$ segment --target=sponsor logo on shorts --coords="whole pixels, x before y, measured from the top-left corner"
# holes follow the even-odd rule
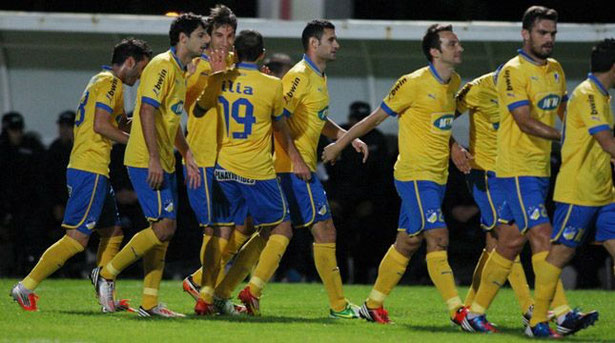
[[[240,182],[238,183],[249,185],[254,185],[256,182],[256,180],[243,177],[240,176],[229,171],[225,170],[216,169],[214,172],[215,179],[220,182],[233,181]]]
[[[569,240],[573,240],[576,235],[578,231],[578,228],[572,226],[569,226],[565,227],[563,234],[562,234],[565,239],[571,241]]]
[[[528,215],[531,220],[537,220],[542,217],[547,217],[547,213],[546,209],[542,203],[538,207],[532,206],[529,207],[527,211]]]
[[[318,212],[319,216],[320,214],[321,216],[326,214],[327,212],[327,207],[326,205],[322,205],[319,209]]]
[[[427,222],[431,223],[431,224],[435,223],[438,219],[438,214],[436,211],[432,210],[428,210],[427,213]]]
[[[91,221],[87,223],[86,224],[87,229],[92,230],[96,227],[96,221]]]
[[[165,211],[165,212],[169,213],[173,212],[174,208],[174,206],[173,202],[171,202],[167,204],[164,209]]]

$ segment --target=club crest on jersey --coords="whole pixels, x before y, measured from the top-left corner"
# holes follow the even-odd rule
[[[496,123],[492,123],[492,125],[493,129],[497,131],[499,129],[500,123],[498,122],[494,122]]]
[[[556,109],[559,105],[561,100],[559,96],[554,94],[550,94],[546,96],[539,100],[537,106],[542,110],[552,110]]]
[[[184,103],[181,99],[180,101],[171,106],[171,111],[177,115],[181,115],[183,110],[183,105]]]
[[[556,71],[556,73],[554,73],[554,78],[557,83],[559,83],[560,79],[559,75]]]
[[[328,112],[329,108],[328,106],[318,112],[318,116],[321,120],[326,121],[328,118]]]
[[[435,119],[433,123],[434,127],[440,130],[445,131],[450,131],[452,128],[452,124],[454,119],[454,115],[450,114],[445,114]]]

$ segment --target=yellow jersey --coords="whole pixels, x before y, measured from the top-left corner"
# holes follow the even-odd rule
[[[457,112],[462,113],[469,110],[469,130],[470,132],[469,151],[474,158],[470,163],[473,169],[488,171],[495,171],[495,161],[497,153],[497,132],[499,125],[499,113],[498,98],[495,84],[496,72],[491,72],[466,83],[462,89],[456,94],[457,108]]]
[[[502,67],[497,82],[497,87],[500,111],[500,127],[498,131],[498,137],[496,167],[496,176],[501,177],[530,176],[541,177],[548,177],[550,173],[550,165],[551,141],[523,133],[515,121],[510,111],[521,106],[529,105],[531,117],[549,126],[554,126],[558,108],[567,101],[566,82],[562,67],[556,60],[549,58],[545,65],[539,65],[522,50],[518,50],[520,54],[510,60]]]
[[[442,185],[446,184],[448,175],[449,143],[456,106],[455,95],[461,83],[460,77],[457,73],[453,72],[449,81],[444,82],[431,63],[430,65],[403,76],[399,78],[381,104],[381,108],[390,115],[399,117],[399,135],[398,139],[399,153],[394,169],[394,178],[400,181],[422,180],[435,182]]]
[[[606,88],[591,73],[586,81],[581,83],[573,92],[567,105],[567,109],[562,136],[562,164],[556,182],[554,197],[555,201],[584,206],[602,206],[611,203],[614,199],[611,162],[611,155],[602,149],[598,141],[594,139],[592,135],[603,130],[612,130],[614,122],[610,104],[610,97]]]
[[[77,169],[103,175],[109,177],[110,154],[112,146],[112,141],[94,131],[95,112],[98,107],[110,113],[112,125],[117,126],[120,120],[124,115],[123,85],[121,80],[112,74],[110,67],[104,66],[102,71],[91,78],[82,95],[77,112],[74,129],[74,142],[69,161],[68,168]]]
[[[290,69],[283,79],[284,104],[284,113],[288,118],[287,122],[295,145],[302,158],[312,172],[316,171],[317,159],[317,147],[321,132],[328,118],[329,98],[326,76],[305,54],[302,60]],[[276,140],[274,161],[276,173],[292,172],[293,168],[291,161],[287,153]]]
[[[184,75],[184,67],[176,56],[173,47],[169,51],[159,54],[152,59],[143,71],[137,93],[137,97],[130,137],[127,145],[124,162],[126,166],[142,168],[147,168],[149,164],[149,152],[144,139],[140,115],[140,110],[143,102],[156,108],[155,115],[155,124],[156,138],[160,156],[160,163],[165,172],[170,173],[175,172],[174,141],[179,127],[186,94],[186,81]]]
[[[218,140],[216,134],[218,122],[217,112],[214,108],[201,118],[197,118],[190,114],[197,99],[205,88],[212,70],[209,62],[209,58],[206,54],[202,54],[202,56],[194,59],[193,62],[196,66],[196,71],[187,77],[186,109],[188,109],[187,134],[186,139],[191,149],[196,162],[200,167],[212,167],[215,165]],[[227,57],[226,63],[229,68],[234,64],[234,56],[231,52]]]
[[[212,108],[216,109],[220,116],[219,135],[221,142],[218,148],[218,154],[217,163],[225,169],[245,178],[259,180],[275,179],[276,175],[273,167],[272,148],[272,120],[278,120],[282,118],[284,105],[282,93],[282,82],[277,78],[260,73],[256,64],[244,63],[238,63],[235,69],[224,74],[216,75],[215,80],[210,80],[208,86],[198,100],[196,106],[206,110]]]

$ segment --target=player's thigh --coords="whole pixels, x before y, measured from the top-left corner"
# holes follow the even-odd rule
[[[595,240],[603,243],[604,246],[607,250],[611,256],[615,258],[615,203],[612,203],[601,207],[597,215],[595,229],[596,229]]]
[[[398,226],[398,231],[404,231],[409,235],[416,235],[424,231],[446,227],[441,207],[445,190],[445,186],[431,181],[403,181],[395,180],[395,186],[402,201]]]
[[[549,218],[545,206],[546,196],[549,185],[549,179],[545,177],[512,177],[510,178],[498,178],[497,185],[505,198],[503,205],[501,216],[503,221],[514,222],[522,233],[533,228],[549,222]]]
[[[127,167],[128,172],[131,182],[136,193],[143,212],[148,221],[155,223],[165,218],[173,221],[176,219],[177,197],[177,187],[175,174],[164,172],[162,186],[157,189],[152,189],[147,182],[148,168]]]
[[[232,227],[239,223],[244,223],[247,215],[247,209],[244,195],[242,194],[240,184],[233,176],[221,167],[217,166],[214,173],[214,178],[212,184],[212,216],[211,225],[218,227]]]
[[[330,206],[327,200],[325,191],[321,183],[314,172],[309,182],[300,179],[291,173],[279,173],[278,179],[288,202],[292,226],[296,228],[308,227],[316,222],[325,221],[331,218]]]
[[[251,214],[255,227],[273,227],[285,221],[290,221],[290,216],[288,203],[277,178],[265,180],[256,180],[251,184],[239,184],[243,196],[246,202],[247,211]]]
[[[67,184],[69,196],[67,203],[62,226],[67,229],[80,231],[84,234],[89,236],[96,227],[99,218],[104,206],[106,197],[110,186],[107,178],[102,175],[74,169],[67,169]]]
[[[566,203],[556,202],[556,207],[554,215],[553,226],[551,237],[551,242],[555,244],[560,244],[572,248],[576,248],[586,240],[589,232],[593,227],[595,222],[597,226],[612,221],[615,225],[615,218],[608,218],[615,215],[615,208],[602,212],[602,218],[600,208],[601,207],[583,206]]]
[[[213,167],[208,167],[206,168],[200,167],[199,172],[201,176],[201,186],[196,188],[192,188],[186,185],[188,198],[191,207],[200,226],[203,227],[209,226],[212,222],[212,189]],[[185,179],[187,176],[187,172],[184,165],[183,171]]]
[[[494,229],[497,223],[497,214],[495,198],[500,196],[500,193],[494,193],[491,188],[493,188],[491,181],[495,178],[494,172],[472,169],[470,173],[465,177],[475,202],[479,208],[481,215],[481,228],[485,231],[489,231]]]

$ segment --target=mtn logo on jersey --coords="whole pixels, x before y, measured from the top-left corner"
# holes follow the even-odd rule
[[[549,94],[541,99],[538,103],[537,106],[542,110],[553,110],[557,108],[559,106],[561,98],[557,95],[553,94]]]
[[[452,128],[452,124],[454,119],[454,115],[450,114],[445,114],[435,119],[433,122],[434,127],[440,130],[445,131],[450,131]]]
[[[171,110],[177,115],[181,115],[183,110],[183,106],[184,102],[180,100],[180,101],[175,104],[171,106]]]
[[[318,112],[318,116],[321,120],[326,121],[328,118],[328,111],[329,107],[328,106]]]

